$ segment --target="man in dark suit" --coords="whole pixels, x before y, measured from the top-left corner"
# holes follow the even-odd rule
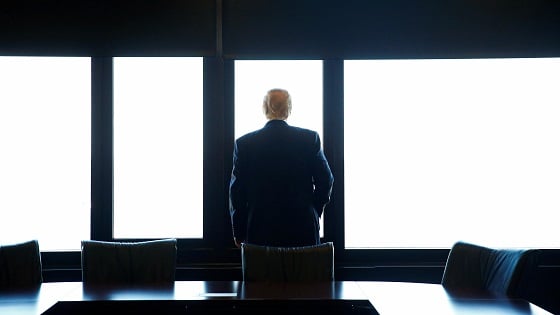
[[[263,109],[268,121],[263,128],[247,134],[236,140],[233,155],[233,167],[230,184],[230,212],[235,245],[239,247],[242,242],[271,246],[298,246],[315,245],[320,243],[319,230],[319,221],[325,206],[329,202],[334,179],[321,146],[320,138],[317,132],[288,125],[286,121],[291,112],[291,97],[287,91],[280,89],[273,89],[268,92],[263,102]]]

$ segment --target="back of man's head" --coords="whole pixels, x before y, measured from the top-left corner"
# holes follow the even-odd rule
[[[291,112],[292,107],[290,94],[286,90],[282,89],[270,89],[267,93],[263,101],[263,111],[267,118],[267,119],[271,120],[275,119],[280,120],[284,120],[288,118]]]

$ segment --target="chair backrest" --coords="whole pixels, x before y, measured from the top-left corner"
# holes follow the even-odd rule
[[[322,244],[310,246],[296,247],[274,247],[249,244],[242,244],[241,251],[242,261],[243,281],[249,281],[290,282],[307,282],[330,281],[334,281],[334,247],[332,242],[328,242]]]
[[[38,240],[31,240],[22,243],[0,246],[0,288],[18,288],[29,287],[39,285],[43,282],[42,273],[42,266]]]
[[[524,272],[536,269],[539,250],[535,249],[495,249],[467,243],[463,242],[458,242],[453,245],[450,251],[446,264],[441,284],[445,287],[451,289],[470,289],[483,290],[491,292],[515,297],[520,295],[521,288],[519,286],[524,275]]]
[[[133,242],[114,242],[87,240],[82,241],[81,259],[82,263],[82,281],[86,284],[172,284],[175,280],[177,249],[177,239],[162,239],[153,241]]]

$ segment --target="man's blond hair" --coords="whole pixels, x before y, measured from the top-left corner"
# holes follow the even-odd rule
[[[287,90],[275,88],[268,91],[263,101],[263,111],[268,120],[273,120],[271,119],[283,120],[287,119],[291,113],[292,106],[291,97]]]

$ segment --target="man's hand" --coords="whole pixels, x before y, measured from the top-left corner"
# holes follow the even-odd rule
[[[238,239],[234,237],[233,239],[235,244],[237,248],[241,248],[241,244],[245,241],[241,240],[238,240]]]

